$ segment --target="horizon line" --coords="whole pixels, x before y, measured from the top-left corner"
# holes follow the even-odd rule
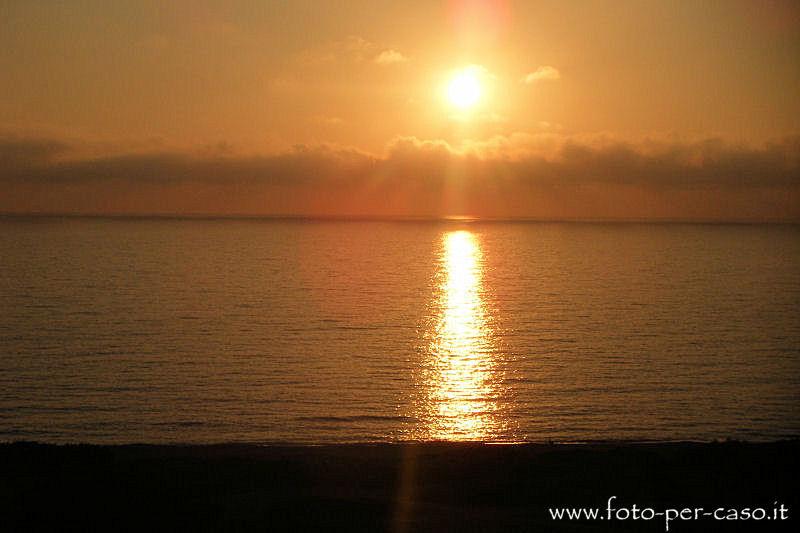
[[[756,225],[763,224],[786,225],[800,225],[800,219],[724,219],[702,218],[670,218],[584,217],[564,218],[552,217],[526,217],[500,216],[496,217],[461,215],[360,215],[338,214],[258,214],[236,213],[223,214],[207,213],[106,213],[88,212],[84,213],[70,212],[16,212],[0,211],[0,218],[85,218],[108,219],[162,219],[185,220],[276,220],[362,222],[431,222],[454,223],[579,223],[681,224]]]

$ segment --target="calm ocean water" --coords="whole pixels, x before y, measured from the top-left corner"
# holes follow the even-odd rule
[[[284,220],[212,220],[36,218],[9,218],[0,220],[0,439],[63,442],[280,442],[325,443],[419,439],[522,441],[624,439],[773,439],[800,434],[800,226],[738,225],[439,222],[351,222]]]

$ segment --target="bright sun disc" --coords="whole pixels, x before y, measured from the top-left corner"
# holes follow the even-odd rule
[[[471,107],[476,104],[480,97],[481,93],[479,80],[474,72],[470,70],[464,70],[456,75],[451,81],[449,85],[447,94],[450,102],[457,107],[464,109]]]

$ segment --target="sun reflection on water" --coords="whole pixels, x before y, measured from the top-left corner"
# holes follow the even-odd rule
[[[429,332],[426,386],[428,393],[425,403],[423,416],[426,422],[425,437],[437,440],[488,440],[498,437],[503,432],[497,416],[497,403],[498,381],[494,358],[496,352],[487,310],[482,298],[483,288],[483,259],[478,238],[471,231],[451,231],[443,235],[439,292],[437,306],[439,310],[438,320]]]

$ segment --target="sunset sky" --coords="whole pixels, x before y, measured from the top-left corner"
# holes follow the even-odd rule
[[[520,2],[500,1],[231,2],[37,2],[5,0],[0,9],[0,212],[385,216],[461,216],[590,219],[800,220],[800,5],[790,0],[703,2],[632,1]]]

